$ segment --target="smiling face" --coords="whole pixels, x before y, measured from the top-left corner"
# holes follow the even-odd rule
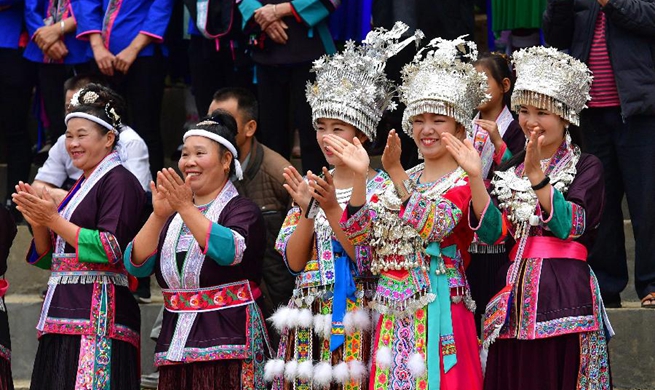
[[[367,139],[365,135],[353,126],[343,121],[337,119],[319,118],[317,121],[317,128],[316,135],[317,141],[328,163],[329,164],[335,166],[342,165],[341,159],[334,155],[323,141],[324,137],[329,134],[332,134],[352,143],[354,137],[358,137],[362,143]]]
[[[465,134],[464,126],[458,125],[454,118],[448,116],[429,113],[424,113],[414,116],[412,120],[413,138],[420,151],[423,155],[425,160],[437,160],[449,154],[445,146],[441,141],[441,135],[445,132],[451,133],[463,141]]]
[[[228,172],[232,156],[229,152],[222,153],[218,143],[207,138],[199,136],[190,136],[185,140],[180,159],[178,163],[178,167],[185,180],[189,177],[189,184],[194,193],[198,196],[202,196],[210,194],[222,188],[225,182],[228,178]]]
[[[540,109],[534,106],[526,105],[521,105],[519,111],[519,123],[526,137],[529,138],[532,131],[536,131],[538,136],[544,136],[542,147],[542,151],[547,154],[541,157],[551,156],[561,144],[564,138],[565,129],[568,123],[556,114],[544,109]]]
[[[95,123],[83,118],[73,118],[68,121],[67,128],[65,135],[66,139],[66,149],[72,160],[74,166],[83,171],[86,177],[91,173],[100,162],[112,151],[115,136],[112,131],[104,134],[101,127]]]

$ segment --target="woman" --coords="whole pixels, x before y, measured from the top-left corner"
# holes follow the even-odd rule
[[[202,121],[184,134],[182,154],[178,164],[183,179],[170,167],[157,173],[157,185],[151,183],[154,210],[125,253],[124,262],[130,273],[141,278],[154,273],[163,291],[165,308],[161,330],[155,351],[155,365],[159,367],[159,390],[188,389],[192,390],[223,389],[264,389],[263,374],[264,358],[269,348],[262,315],[256,302],[260,295],[261,263],[265,247],[265,228],[260,209],[251,201],[238,195],[229,177],[242,178],[235,140],[237,129],[235,120],[228,113],[220,113]]]
[[[400,163],[401,146],[399,136],[391,130],[382,158],[382,162],[393,183],[368,201],[361,196],[362,179],[358,181],[341,225],[354,244],[372,246],[371,270],[380,276],[373,305],[382,315],[377,327],[373,348],[375,357],[370,380],[371,388],[440,389],[482,389],[482,378],[473,313],[474,308],[464,271],[469,262],[467,250],[472,238],[472,233],[466,223],[470,194],[465,173],[447,151],[442,141],[446,133],[463,140],[471,125],[470,114],[485,98],[486,84],[484,75],[476,71],[469,61],[477,56],[475,44],[459,39],[452,41],[436,39],[425,49],[432,49],[422,58],[423,50],[403,70],[401,100],[407,107],[403,115],[403,130],[414,139],[425,162],[405,172]],[[328,142],[338,156],[360,177],[368,163],[368,156],[358,146],[350,146],[332,137]]]
[[[7,312],[5,307],[4,298],[8,287],[8,283],[3,277],[7,269],[7,261],[12,243],[17,233],[16,225],[8,209],[0,206],[0,272],[3,276],[0,282],[0,390],[13,390],[14,388],[10,361],[11,355],[11,347],[9,327]]]
[[[317,141],[326,159],[334,167],[330,172],[324,167],[322,178],[309,172],[306,181],[292,166],[285,170],[286,187],[296,204],[289,212],[278,237],[277,246],[291,272],[297,275],[294,293],[290,303],[273,314],[272,321],[282,335],[277,358],[267,363],[267,379],[274,380],[273,389],[334,387],[348,389],[369,388],[365,379],[370,358],[371,318],[367,305],[375,288],[375,279],[371,274],[368,246],[350,245],[338,223],[353,191],[354,173],[326,142],[332,136],[346,143],[354,142],[358,145],[375,137],[376,128],[393,94],[393,89],[384,72],[385,60],[416,38],[398,42],[401,34],[409,28],[400,22],[389,32],[373,31],[359,48],[350,43],[343,52],[315,62],[316,82],[308,86],[306,95],[311,106]],[[363,177],[362,197],[373,193],[388,180],[386,174],[370,169],[367,163]]]
[[[13,196],[18,208],[32,228],[34,237],[26,259],[29,263],[40,268],[53,270],[38,324],[39,344],[31,381],[31,389],[113,388],[139,389],[139,349],[140,315],[138,306],[128,288],[128,276],[121,262],[122,250],[137,232],[142,220],[141,211],[146,201],[145,194],[137,179],[123,167],[115,149],[124,109],[120,96],[105,87],[90,84],[72,98],[73,109],[66,117],[66,148],[75,166],[84,173],[57,208],[47,190],[39,194],[28,184],[19,183]]]
[[[613,333],[606,317],[596,278],[586,263],[587,249],[592,243],[595,229],[600,220],[604,187],[600,162],[595,156],[580,153],[579,147],[572,143],[567,130],[569,124],[578,125],[579,115],[589,97],[590,72],[584,64],[552,48],[536,47],[517,52],[514,57],[517,73],[517,82],[512,98],[512,108],[519,112],[519,123],[529,141],[525,150],[499,168],[492,183],[493,203],[482,182],[480,158],[470,142],[463,143],[451,137],[445,138],[449,151],[469,174],[473,209],[470,222],[483,242],[492,244],[506,237],[517,242],[509,256],[513,262],[507,271],[506,285],[487,306],[484,328],[485,346],[490,346],[485,379],[485,389],[610,389],[611,385],[607,346],[607,340]]]
[[[478,107],[478,112],[474,119],[474,126],[473,133],[470,139],[483,160],[483,175],[486,185],[493,176],[493,172],[499,165],[524,149],[526,139],[517,120],[513,117],[509,107],[515,77],[508,57],[498,53],[484,54],[473,63],[477,71],[485,73],[489,87],[488,91],[490,99]],[[471,294],[476,304],[476,326],[481,335],[481,320],[486,305],[495,293],[494,286],[499,269],[509,261],[505,243],[501,242],[494,245],[485,245],[475,237],[469,249],[471,256],[471,263],[466,272],[471,288]]]

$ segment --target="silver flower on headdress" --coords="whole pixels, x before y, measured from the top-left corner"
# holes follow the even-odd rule
[[[592,79],[591,73],[585,64],[574,58],[553,48],[548,48],[539,46],[520,50],[513,54],[513,60],[516,70],[517,78],[511,100],[512,109],[518,112],[521,105],[531,105],[554,113],[575,125],[579,125],[579,113],[586,107],[586,103],[590,98],[589,92]]]
[[[412,118],[423,113],[433,113],[452,117],[470,132],[472,123],[471,119],[476,108],[490,97],[486,92],[488,87],[485,74],[477,71],[471,63],[477,59],[477,48],[475,43],[465,40],[463,36],[453,40],[447,40],[436,38],[418,52],[412,61],[403,68],[402,73],[403,84],[400,88],[400,99],[407,107],[404,112],[402,122],[403,129],[408,135],[412,136]]]
[[[312,109],[312,118],[315,129],[319,118],[339,119],[362,131],[370,139],[375,138],[376,128],[386,108],[396,108],[392,102],[395,92],[394,85],[386,78],[385,69],[387,59],[395,55],[412,42],[418,42],[424,34],[418,29],[413,36],[400,41],[401,37],[410,28],[402,22],[397,22],[390,31],[381,28],[371,31],[361,45],[357,46],[353,41],[348,41],[343,52],[330,56],[323,56],[314,62],[312,71],[316,72],[316,82],[306,84],[306,97]]]
[[[99,96],[98,94],[92,91],[88,91],[88,92],[84,94],[83,99],[82,99],[84,104],[92,104],[96,102],[98,100]]]

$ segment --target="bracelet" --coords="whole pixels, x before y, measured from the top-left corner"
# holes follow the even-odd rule
[[[61,20],[60,22],[61,32],[61,33],[62,38],[65,34],[65,25],[64,20]]]
[[[544,179],[539,183],[535,185],[531,186],[532,190],[536,191],[542,189],[551,182],[549,176],[546,175]]]
[[[273,7],[274,15],[276,19],[279,19],[276,9],[277,4],[274,4]]]

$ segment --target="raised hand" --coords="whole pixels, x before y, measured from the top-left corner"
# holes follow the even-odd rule
[[[308,184],[293,166],[285,167],[283,174],[286,182],[283,186],[291,196],[295,204],[298,205],[304,214],[307,210],[310,201],[312,197],[312,192]],[[308,176],[312,172],[308,171]]]
[[[59,217],[58,211],[54,201],[45,187],[40,197],[36,195],[36,192],[28,184],[20,182],[17,188],[17,192],[12,195],[12,200],[17,206],[17,210],[21,212],[24,217],[32,227],[39,227],[43,226],[48,227]]]
[[[469,140],[464,140],[463,142],[450,133],[445,132],[441,134],[442,141],[446,146],[446,148],[457,162],[459,166],[466,171],[469,177],[480,177],[482,173],[482,164],[481,159],[477,151]]]
[[[152,195],[153,212],[157,217],[165,219],[174,213],[174,211],[168,202],[168,201],[162,192],[159,191],[157,186],[154,181],[150,181],[150,187]],[[158,183],[162,183],[164,179],[163,180],[163,175],[160,177],[161,172],[158,172],[157,177]]]
[[[402,150],[400,137],[399,137],[394,128],[389,132],[387,141],[381,160],[383,167],[388,173],[395,170],[404,170],[400,161]]]
[[[544,135],[538,136],[538,127],[531,131],[529,140],[526,146],[526,152],[524,162],[524,173],[529,178],[533,185],[539,183],[543,178],[544,174],[542,170],[540,161],[542,156],[541,150],[544,139]]]
[[[353,138],[353,142],[351,143],[342,138],[329,133],[323,139],[333,153],[345,164],[353,171],[366,176],[370,163],[370,159],[367,152],[357,137]]]
[[[340,206],[336,197],[336,190],[333,182],[333,178],[329,171],[325,166],[322,168],[323,178],[308,171],[309,186],[313,189],[313,196],[325,212]]]
[[[477,119],[474,123],[486,131],[489,135],[491,141],[494,145],[498,145],[502,142],[502,138],[499,132],[497,124],[495,121],[486,120],[482,119]]]
[[[158,174],[158,189],[163,195],[172,209],[177,212],[179,212],[186,207],[195,207],[193,203],[193,192],[190,187],[190,185],[181,178],[173,168],[163,168]]]

